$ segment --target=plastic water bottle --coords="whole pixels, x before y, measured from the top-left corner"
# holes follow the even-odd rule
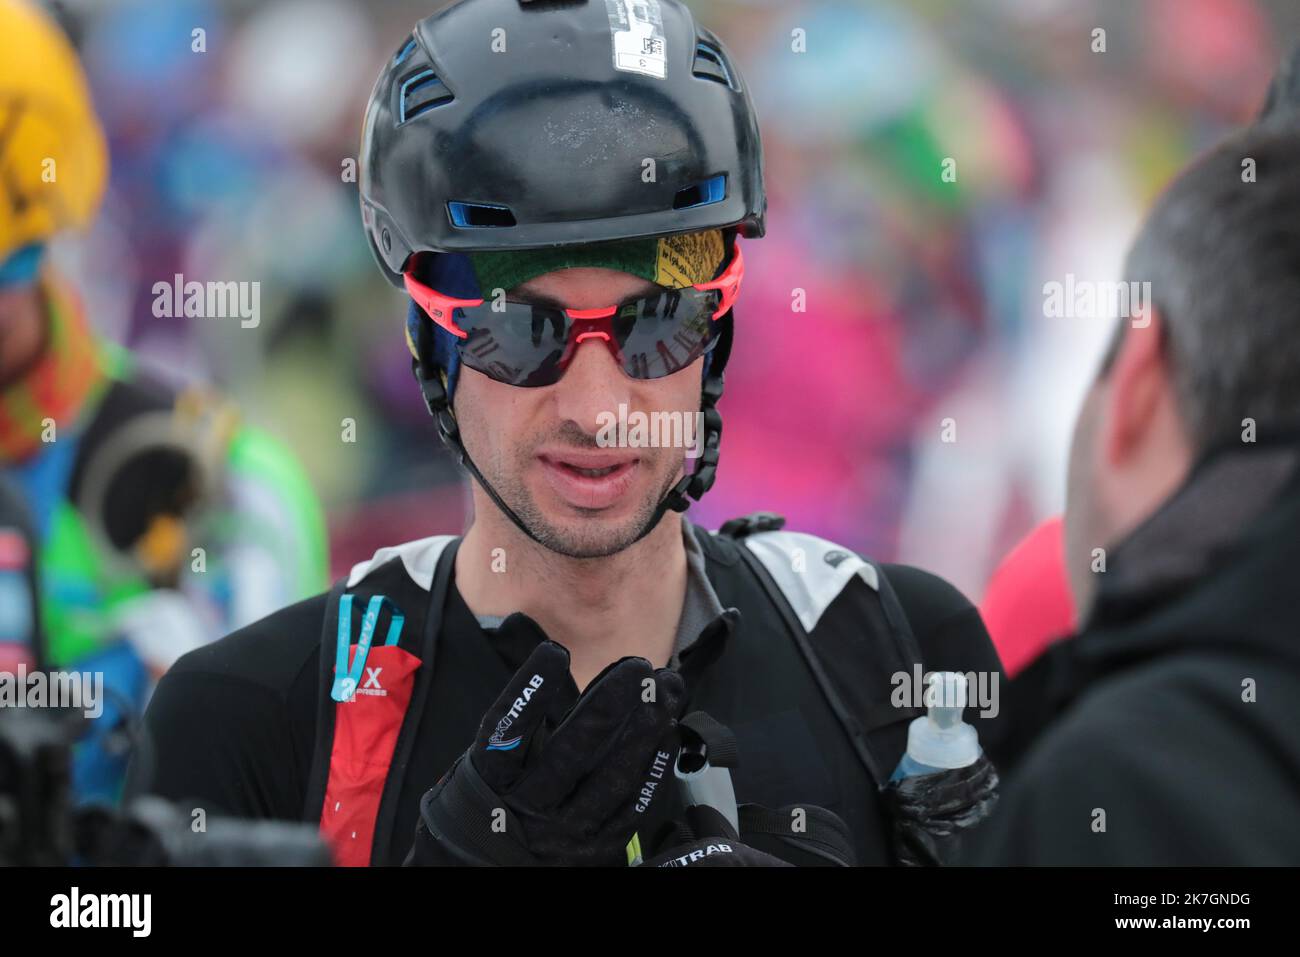
[[[965,675],[958,672],[936,672],[929,675],[926,696],[928,714],[917,718],[909,725],[907,749],[890,779],[894,780],[966,767],[977,761],[982,753],[975,728],[961,719],[968,700],[968,683]]]

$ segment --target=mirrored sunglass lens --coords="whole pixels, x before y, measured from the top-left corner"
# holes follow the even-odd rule
[[[469,334],[466,339],[458,340],[458,347],[462,360],[471,367],[497,381],[525,387],[553,384],[558,377],[557,368],[564,351],[568,328],[567,319],[560,310],[528,304],[506,302],[502,310],[494,310],[488,305],[457,311],[457,324]]]
[[[628,373],[636,378],[649,379],[666,376],[685,368],[711,349],[716,342],[718,328],[711,318],[719,298],[715,292],[702,292],[692,289],[681,289],[646,298],[626,307],[615,317],[615,334],[623,353]]]

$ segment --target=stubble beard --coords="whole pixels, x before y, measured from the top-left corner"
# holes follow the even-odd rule
[[[510,507],[535,540],[550,551],[572,559],[595,559],[608,557],[624,551],[645,534],[661,503],[677,480],[681,467],[672,468],[668,457],[641,458],[639,467],[652,469],[662,474],[655,495],[640,502],[633,516],[613,524],[600,517],[603,510],[572,509],[578,517],[567,522],[556,522],[548,518],[521,477],[535,460],[531,453],[519,456],[509,470],[493,469],[507,474],[485,475],[503,501]]]

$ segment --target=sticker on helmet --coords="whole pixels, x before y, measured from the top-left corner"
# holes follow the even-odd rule
[[[606,0],[613,46],[613,60],[615,68],[622,71],[635,72],[661,79],[665,78],[667,59],[661,11],[658,0]]]

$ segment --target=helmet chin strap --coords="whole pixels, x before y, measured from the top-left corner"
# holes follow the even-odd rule
[[[709,371],[702,384],[701,405],[703,424],[700,458],[693,472],[682,477],[659,503],[649,521],[633,541],[640,541],[657,526],[667,511],[682,512],[688,508],[690,499],[699,500],[712,486],[716,478],[722,422],[716,405],[723,392],[725,368],[731,347],[732,333],[732,317],[730,311],[718,320],[726,325],[710,358]],[[421,389],[427,408],[436,421],[441,439],[506,517],[527,537],[538,544],[547,547],[504,501],[474,463],[464,446],[440,370],[426,358],[432,352],[427,331],[431,323],[421,321],[418,348],[422,358],[412,360],[413,371]]]

